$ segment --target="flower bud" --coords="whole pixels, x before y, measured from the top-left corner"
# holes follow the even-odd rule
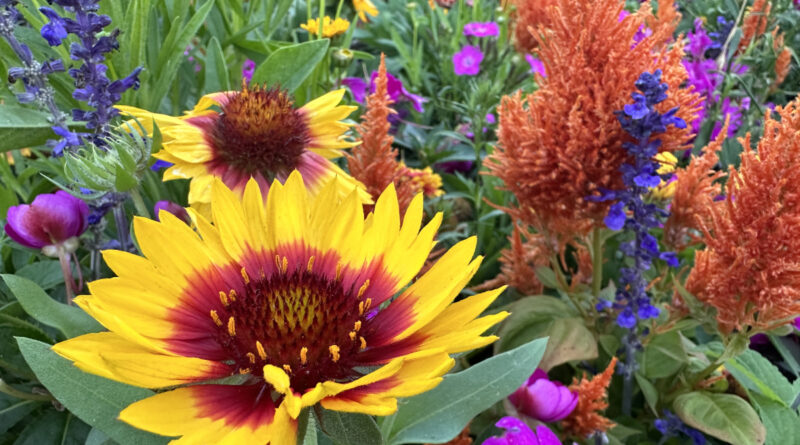
[[[574,409],[578,402],[578,395],[574,393],[558,382],[550,381],[544,371],[537,369],[527,382],[511,395],[509,399],[519,413],[546,423],[558,421],[568,416]]]
[[[156,221],[160,221],[159,213],[163,210],[172,214],[177,217],[183,221],[188,225],[191,225],[191,218],[186,209],[178,204],[166,200],[162,200],[157,202],[154,207],[154,213]]]
[[[346,48],[342,48],[333,52],[332,56],[334,63],[337,67],[344,68],[348,67],[352,61],[354,57],[353,52]]]
[[[73,251],[77,248],[78,242],[77,238],[87,229],[89,211],[88,204],[64,191],[59,191],[53,194],[39,194],[30,205],[26,204],[10,207],[7,214],[7,222],[5,226],[5,231],[9,237],[18,243],[29,248],[54,250],[59,247],[69,252]]]

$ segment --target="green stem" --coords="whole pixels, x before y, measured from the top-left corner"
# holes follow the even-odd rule
[[[140,217],[151,218],[149,211],[138,189],[134,188],[129,192],[137,213]]]
[[[320,0],[319,3],[319,17],[318,32],[317,39],[321,39],[323,38],[324,20],[323,21],[325,14],[325,0]]]
[[[593,296],[596,297],[599,295],[601,289],[602,283],[603,249],[601,233],[601,228],[594,228],[592,235],[592,257],[593,267],[592,290]]]
[[[0,380],[0,392],[16,398],[25,400],[44,401],[50,401],[54,399],[51,396],[45,395],[34,394],[21,391],[18,390],[5,383],[1,378]]]

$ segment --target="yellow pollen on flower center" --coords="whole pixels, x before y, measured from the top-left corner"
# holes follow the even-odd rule
[[[219,297],[221,302],[224,307],[228,307],[229,305],[229,301],[227,295],[224,291],[220,291],[219,293]]]
[[[362,286],[359,289],[357,296],[359,299],[363,296],[369,286],[370,282],[370,280],[368,279],[366,279]]]
[[[246,285],[250,283],[250,279],[248,274],[247,273],[245,268],[243,266],[241,269],[241,275]]]
[[[233,316],[232,316],[228,319],[227,328],[228,332],[231,337],[235,337],[236,335],[235,320]]]
[[[276,267],[281,274],[285,274],[288,268],[288,258],[285,256],[281,258],[280,255],[275,254],[275,263]]]
[[[300,352],[300,356],[301,364],[303,364],[303,365],[307,364],[307,358],[308,348],[306,347],[302,347]]]
[[[335,345],[330,345],[328,349],[332,357],[332,361],[335,363],[340,359],[340,350],[339,346],[334,344]]]
[[[286,364],[285,363],[282,367],[288,375],[292,373],[292,369],[290,365]]]
[[[359,337],[360,341],[360,348],[361,350],[366,349],[367,345],[365,338],[362,336]]]
[[[222,322],[218,315],[217,311],[213,310],[211,310],[210,313],[210,315],[212,319],[217,326],[222,326]]]
[[[246,353],[246,355],[251,364],[255,364],[256,360],[256,359],[255,355],[251,352]]]
[[[263,346],[261,342],[260,341],[256,341],[256,348],[260,358],[265,361],[267,359],[267,355]]]
[[[313,271],[313,267],[315,260],[315,256],[312,255],[309,259],[308,261],[307,268],[307,272],[310,273]]]

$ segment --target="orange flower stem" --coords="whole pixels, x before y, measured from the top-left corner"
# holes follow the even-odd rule
[[[603,254],[603,242],[601,234],[602,229],[598,227],[593,230],[592,237],[592,271],[593,275],[592,282],[592,293],[594,297],[598,296],[602,287],[602,276]]]

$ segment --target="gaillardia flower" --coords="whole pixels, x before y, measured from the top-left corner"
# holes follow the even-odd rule
[[[343,139],[343,134],[350,126],[342,122],[356,107],[338,105],[344,94],[344,88],[328,93],[296,109],[290,96],[280,89],[255,87],[244,84],[242,91],[213,93],[202,97],[194,109],[180,117],[167,116],[131,107],[117,107],[139,119],[149,133],[156,123],[163,137],[163,150],[153,156],[159,159],[174,164],[164,172],[164,180],[191,178],[189,204],[208,217],[212,180],[217,177],[241,196],[250,177],[254,177],[265,192],[274,178],[284,182],[294,168],[302,174],[307,186],[314,192],[337,175],[348,186],[347,191],[359,184],[330,160],[342,155],[341,150],[358,144]],[[368,195],[363,191],[364,200],[369,201]]]
[[[497,338],[480,334],[507,316],[505,312],[477,318],[503,290],[497,289],[452,302],[480,266],[481,258],[471,259],[476,243],[474,237],[458,243],[412,284],[432,249],[441,213],[420,229],[424,202],[417,195],[401,222],[395,190],[391,186],[379,197],[374,210],[365,220],[357,190],[338,200],[340,185],[328,184],[316,196],[306,189],[300,174],[294,171],[284,184],[273,181],[265,203],[256,180],[249,180],[241,199],[217,179],[212,184],[213,225],[195,211],[196,231],[165,211],[160,222],[137,217],[133,227],[144,257],[120,251],[105,251],[105,261],[118,276],[89,284],[91,295],[80,296],[77,303],[111,331],[80,336],[53,346],[55,352],[73,361],[82,370],[121,382],[165,391],[130,405],[120,413],[120,419],[136,427],[167,436],[182,436],[179,443],[296,444],[297,419],[302,409],[319,403],[329,410],[387,415],[397,410],[397,399],[433,389],[455,362],[449,355],[489,344]],[[215,384],[209,381],[234,376],[238,384]]]
[[[346,19],[340,18],[331,19],[328,15],[323,18],[322,36],[326,38],[331,38],[346,32],[350,26],[350,22]],[[319,33],[319,18],[309,19],[307,23],[299,25],[301,28],[309,32],[309,34],[316,35]]]

